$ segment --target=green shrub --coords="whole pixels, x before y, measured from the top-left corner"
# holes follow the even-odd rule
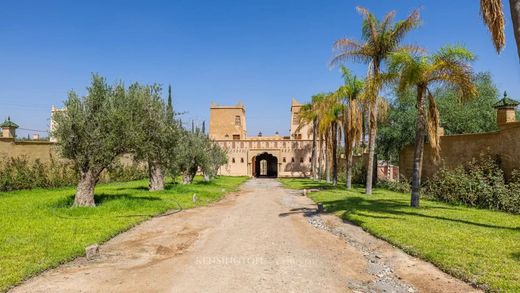
[[[501,210],[514,213],[520,213],[520,173],[515,170],[512,175],[511,181],[507,185],[506,183],[503,171],[500,167],[500,162],[497,158],[487,155],[481,155],[478,159],[474,159],[466,164],[453,169],[442,169],[425,183],[423,188],[425,197],[445,202],[454,203],[462,203],[467,205],[497,210]]]
[[[77,177],[76,172],[71,164],[59,162],[51,158],[50,163],[43,163],[39,160],[30,161],[25,157],[17,157],[15,158],[10,158],[4,161],[0,162],[0,191],[6,191],[35,188],[40,187],[44,188],[71,185],[77,183]]]
[[[391,191],[403,193],[409,193],[411,192],[410,181],[403,177],[399,177],[401,178],[397,181],[379,180],[377,183],[377,187],[383,188]]]
[[[78,181],[78,174],[72,162],[65,160],[57,160],[53,158],[47,163],[44,163],[39,160],[30,161],[25,157],[16,157],[0,161],[0,191],[7,191],[38,188],[52,188],[75,185]],[[103,173],[102,182],[117,181],[131,181],[146,178],[147,174],[146,168],[138,164],[124,165],[120,163],[116,163]]]

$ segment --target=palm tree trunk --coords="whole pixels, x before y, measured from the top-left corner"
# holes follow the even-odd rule
[[[417,104],[418,114],[416,124],[416,133],[415,146],[412,176],[411,206],[412,207],[420,207],[420,195],[421,173],[423,156],[425,133],[425,105],[424,97],[425,89],[421,87],[418,87],[417,92]]]
[[[514,34],[516,42],[517,52],[520,59],[520,0],[510,0],[510,8],[513,27]]]
[[[330,173],[330,168],[329,164],[330,160],[329,149],[329,135],[325,135],[325,165],[326,179],[326,183],[330,183],[331,182]]]
[[[316,119],[313,119],[313,125],[312,134],[313,138],[312,145],[312,151],[311,168],[312,176],[313,180],[317,180],[316,159],[316,132],[317,134],[316,125]]]
[[[352,187],[352,171],[353,157],[353,153],[354,152],[350,151],[347,153],[346,160],[346,187],[347,189],[351,189]]]
[[[332,159],[332,177],[333,185],[336,186],[337,184],[337,135],[338,133],[337,124],[335,121],[332,126]]]
[[[374,165],[375,149],[377,130],[377,118],[378,112],[377,97],[370,107],[369,130],[368,158],[367,167],[366,189],[365,194],[370,195],[372,194],[372,188],[374,172]]]
[[[323,171],[323,150],[323,137],[320,135],[318,158],[318,180],[321,181],[323,177],[322,171]]]
[[[344,146],[345,166],[345,167],[346,188],[349,189],[351,188],[351,178],[349,178],[349,151],[350,149],[348,131],[349,127],[348,114],[349,116],[348,110],[345,110],[344,115],[343,127],[344,131],[343,130],[344,136]]]

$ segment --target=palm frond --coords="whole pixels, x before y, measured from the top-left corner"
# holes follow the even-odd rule
[[[370,54],[368,53],[367,52],[366,48],[362,47],[361,49],[349,49],[340,51],[330,62],[329,65],[330,67],[343,63],[348,60],[364,63],[368,62],[370,59]]]
[[[358,50],[362,48],[362,43],[361,45],[358,41],[344,38],[345,39],[340,39],[334,42],[333,47],[334,48],[340,50]]]
[[[363,39],[367,40],[372,39],[376,39],[378,35],[378,21],[376,17],[367,9],[361,6],[357,6],[356,8],[358,11],[363,17],[362,29],[362,33]]]
[[[505,32],[505,24],[503,7],[502,0],[480,0],[480,13],[485,24],[488,28],[491,34],[495,49],[496,49],[497,53],[500,53],[504,46],[506,41]]]
[[[390,25],[393,21],[396,15],[396,11],[394,10],[392,10],[385,15],[381,23],[380,30],[381,31],[386,31]]]
[[[420,13],[419,9],[416,9],[405,19],[398,22],[394,25],[392,32],[392,41],[396,43],[397,44],[402,41],[402,40],[407,33],[416,28],[420,25]]]

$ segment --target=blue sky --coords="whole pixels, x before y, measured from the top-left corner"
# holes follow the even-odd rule
[[[479,16],[479,1],[469,0],[350,1],[344,0],[311,1],[305,0],[177,1],[42,1],[4,0],[0,2],[0,120],[9,116],[23,128],[36,129],[47,129],[51,104],[60,106],[71,88],[84,95],[92,72],[100,73],[112,81],[172,84],[176,111],[186,112],[184,120],[208,120],[210,103],[234,104],[241,100],[246,106],[249,134],[253,135],[261,131],[265,134],[288,133],[291,97],[305,102],[315,93],[332,90],[340,85],[341,79],[337,69],[330,69],[327,65],[332,55],[331,45],[336,39],[344,37],[359,38],[361,18],[355,10],[356,5],[365,6],[379,16],[390,10],[397,10],[397,18],[403,18],[415,8],[421,8],[422,26],[406,38],[406,43],[413,43],[432,51],[446,44],[462,44],[477,54],[478,59],[474,64],[475,71],[490,71],[499,89],[508,91],[511,97],[520,98],[520,68],[509,18],[508,1],[504,1],[507,18],[507,46],[501,55],[496,54],[487,31]],[[366,65],[346,64],[356,73],[362,75],[366,72]]]

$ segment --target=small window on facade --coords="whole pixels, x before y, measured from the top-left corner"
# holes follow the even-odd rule
[[[291,158],[291,162],[294,163],[295,162],[294,158],[295,157]]]
[[[240,162],[241,160],[241,163],[244,163],[244,158],[241,158]]]
[[[284,156],[282,160],[284,164],[285,162],[286,164],[286,158]]]
[[[235,116],[235,124],[236,126],[240,126],[241,125],[241,121],[240,116],[236,115],[238,116]]]
[[[238,134],[234,134],[233,136],[233,140],[240,140],[240,135]]]
[[[309,161],[310,164],[312,162],[312,158],[310,156]]]
[[[235,158],[232,158],[232,163],[235,163]]]
[[[303,163],[304,159],[302,156],[300,159],[300,163]]]

